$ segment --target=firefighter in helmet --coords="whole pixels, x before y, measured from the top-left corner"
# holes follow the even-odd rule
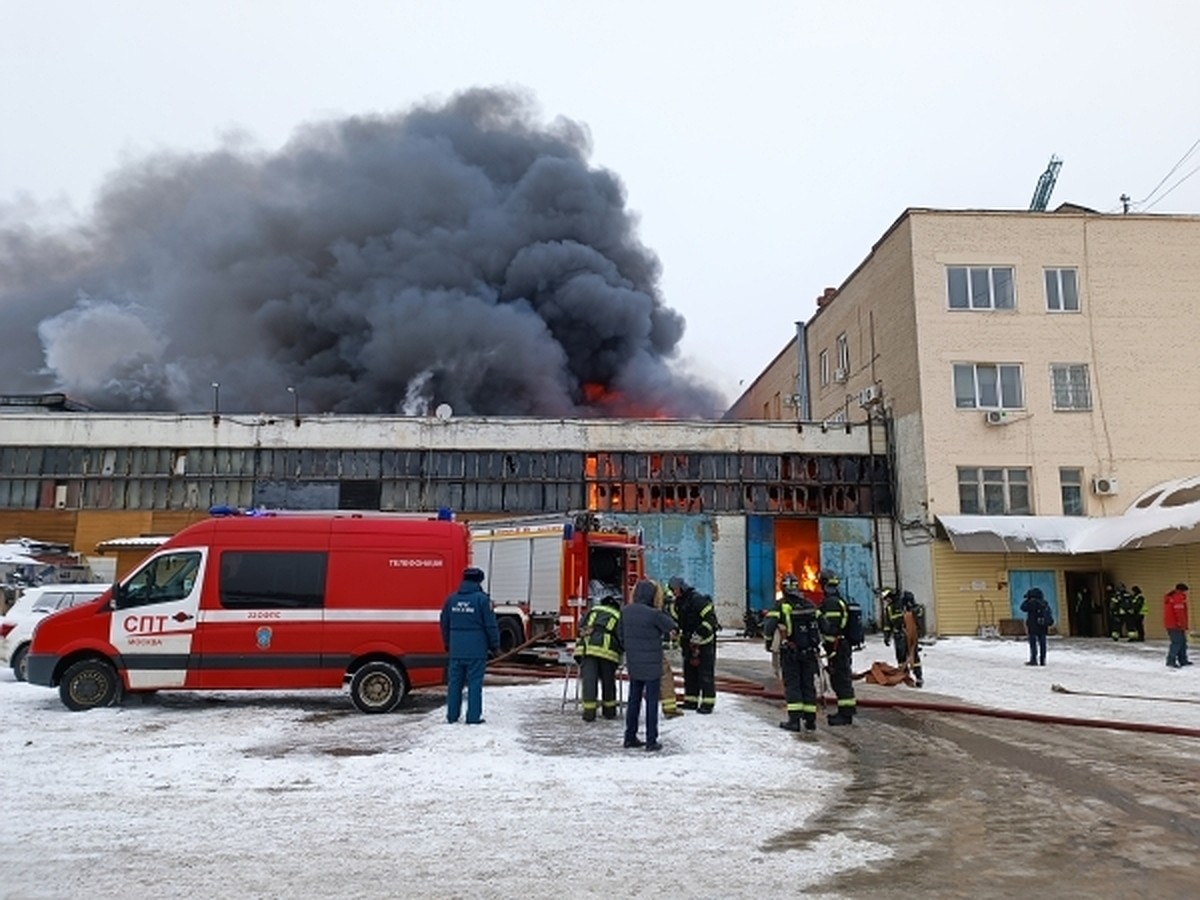
[[[916,687],[923,687],[923,671],[920,655],[919,637],[923,635],[924,611],[909,590],[898,594],[894,589],[886,588],[882,595],[884,602],[883,616],[884,638],[885,644],[893,643],[897,665],[912,674]]]
[[[780,728],[791,731],[813,731],[816,727],[817,697],[816,681],[819,674],[819,652],[821,644],[818,609],[801,591],[796,576],[789,572],[780,581],[781,597],[777,605],[778,613],[777,632],[780,638],[780,660],[785,692],[787,720],[779,723]]]
[[[698,592],[679,576],[672,576],[668,582],[674,597],[682,638],[682,651],[684,682],[684,709],[693,709],[702,714],[712,714],[715,704],[715,679],[716,637],[719,627],[712,598]]]
[[[826,718],[829,726],[851,725],[856,713],[856,700],[853,686],[851,616],[849,605],[840,592],[840,582],[835,573],[823,571],[818,578],[823,594],[819,619],[831,687],[837,698],[837,713]]]
[[[595,721],[598,705],[605,719],[617,718],[618,708],[616,673],[621,659],[622,649],[617,629],[620,618],[620,600],[614,596],[605,596],[587,612],[581,623],[576,644],[576,658],[579,664],[582,687],[582,717],[584,721]],[[598,685],[600,698],[598,703]]]

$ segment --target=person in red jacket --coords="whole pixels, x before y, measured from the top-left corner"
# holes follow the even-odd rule
[[[1187,603],[1188,584],[1178,582],[1174,589],[1164,596],[1164,623],[1170,642],[1166,662],[1167,667],[1176,668],[1191,665],[1187,655],[1188,610]]]

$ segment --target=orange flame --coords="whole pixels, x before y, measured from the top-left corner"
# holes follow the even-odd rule
[[[620,392],[611,390],[600,383],[589,382],[582,385],[583,402],[593,412],[604,417],[658,419],[669,418],[668,414],[663,410],[635,400]]]

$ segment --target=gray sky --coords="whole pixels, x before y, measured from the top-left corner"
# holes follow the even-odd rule
[[[1191,2],[925,2],[574,3],[494,2],[224,2],[0,0],[0,215],[41,220],[72,211],[85,216],[102,182],[124,162],[158,150],[209,152],[232,132],[268,152],[278,150],[300,124],[358,114],[396,112],[473,87],[519,87],[531,91],[546,122],[562,115],[588,127],[592,141],[591,165],[608,168],[622,180],[644,244],[661,259],[663,301],[687,319],[680,357],[732,397],[777,354],[824,287],[841,283],[905,207],[1025,209],[1052,152],[1065,159],[1050,206],[1066,201],[1115,212],[1122,192],[1153,212],[1200,213],[1200,173],[1170,188],[1200,167],[1200,148],[1170,173],[1200,138],[1196,85],[1200,83],[1200,7]]]

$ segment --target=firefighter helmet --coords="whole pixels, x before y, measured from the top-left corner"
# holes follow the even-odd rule
[[[780,583],[781,590],[785,592],[795,592],[799,590],[799,582],[795,574],[791,572],[787,572],[782,577]]]

